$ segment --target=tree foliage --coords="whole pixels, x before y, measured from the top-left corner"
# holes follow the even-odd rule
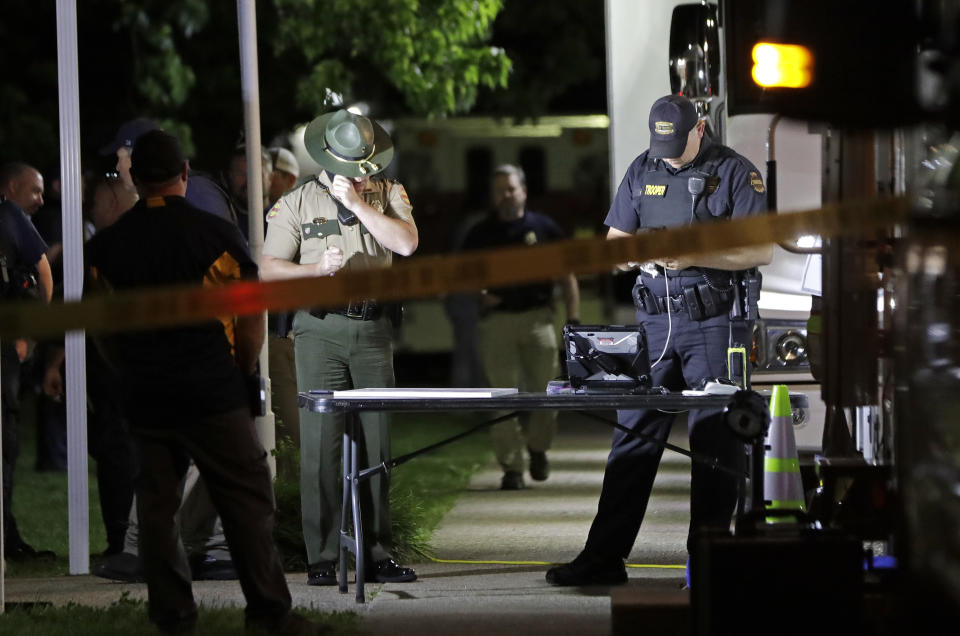
[[[187,99],[196,81],[195,72],[180,54],[180,42],[197,34],[209,24],[208,4],[202,0],[180,0],[176,3],[165,0],[152,0],[132,2],[117,0],[99,0],[114,15],[111,25],[113,32],[129,36],[134,87],[143,101],[163,111],[173,110],[181,106]]]
[[[491,27],[503,0],[262,0],[257,3],[262,127],[265,139],[334,106],[334,94],[346,101],[368,101],[377,117],[405,114],[440,115],[467,111],[475,102],[479,88],[505,88],[511,64],[503,50],[488,45]],[[176,129],[191,145],[191,131],[198,153],[219,163],[236,141],[243,125],[236,0],[86,0],[77,3],[82,142],[88,157],[111,138],[120,122],[135,116],[149,115]],[[0,160],[28,160],[42,168],[56,165],[58,155],[56,3],[4,0],[4,18],[0,23],[0,64],[6,76],[0,86]]]
[[[383,100],[387,93],[376,85],[386,83],[402,95],[409,112],[425,115],[442,115],[467,111],[475,102],[479,86],[491,88],[506,87],[510,63],[502,48],[488,46],[493,22],[502,6],[501,0],[276,0],[278,23],[274,49],[278,54],[297,50],[307,62],[309,72],[297,85],[297,102],[302,107],[317,109],[331,106],[338,95],[345,101]],[[395,105],[379,104],[383,109],[402,110]]]

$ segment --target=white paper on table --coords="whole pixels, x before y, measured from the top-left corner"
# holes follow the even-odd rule
[[[401,387],[399,388],[369,388],[334,391],[333,398],[366,398],[389,399],[420,398],[445,398],[450,399],[499,397],[518,393],[518,388],[419,388]]]

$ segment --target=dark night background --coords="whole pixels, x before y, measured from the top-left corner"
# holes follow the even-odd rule
[[[160,119],[193,149],[193,164],[212,172],[222,167],[243,129],[236,2],[229,0],[196,0],[160,1],[88,0],[77,2],[82,160],[85,170],[100,169],[97,149],[111,139],[119,123],[141,114]],[[514,65],[507,89],[480,88],[474,107],[462,114],[530,118],[546,114],[606,113],[606,83],[604,71],[604,0],[565,0],[546,3],[508,0],[494,23],[490,45],[503,47]],[[0,89],[0,161],[18,160],[33,164],[49,179],[59,172],[56,7],[53,1],[6,0],[0,25],[0,64],[5,78]],[[289,49],[278,54],[273,47],[280,23],[272,1],[257,2],[261,132],[264,142],[327,109],[299,107],[295,93],[297,80],[310,71],[301,52]],[[371,114],[379,118],[421,114],[411,109],[397,88],[375,75],[376,69],[362,69],[366,75],[354,97],[372,104]],[[196,81],[177,104],[181,77],[192,73]],[[362,56],[348,61],[362,68]],[[171,49],[179,54],[179,61],[168,56]]]

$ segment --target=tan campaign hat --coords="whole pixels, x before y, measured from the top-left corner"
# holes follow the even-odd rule
[[[304,145],[310,157],[323,168],[333,173],[348,177],[360,177],[374,175],[385,169],[393,158],[394,150],[392,142],[387,132],[377,123],[370,118],[342,109],[316,117],[307,127],[304,134]]]

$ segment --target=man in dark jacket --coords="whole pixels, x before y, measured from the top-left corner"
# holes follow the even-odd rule
[[[46,254],[47,247],[23,210],[13,202],[0,196],[0,284],[0,302],[10,302],[32,297],[49,302],[52,292],[52,273]],[[27,357],[28,348],[26,339],[17,339],[0,343],[0,382],[2,386],[2,487],[4,556],[11,560],[28,560],[55,556],[52,552],[36,550],[22,539],[12,512],[13,474],[19,452],[19,398],[21,375],[21,364]]]

